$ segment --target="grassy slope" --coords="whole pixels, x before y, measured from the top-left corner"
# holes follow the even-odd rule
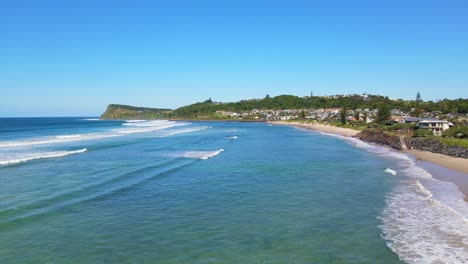
[[[124,105],[110,104],[106,110],[101,116],[102,119],[150,119],[167,118],[172,111],[173,110],[167,109],[163,109],[140,107],[136,107]]]

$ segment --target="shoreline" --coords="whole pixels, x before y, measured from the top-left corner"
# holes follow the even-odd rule
[[[465,201],[468,202],[468,159],[458,158],[448,156],[436,153],[425,151],[417,150],[413,150],[401,151],[399,152],[408,154],[414,157],[416,161],[420,161],[442,167],[451,171],[453,175],[437,175],[438,173],[434,174],[433,177],[438,180],[453,182],[465,196]],[[315,123],[316,124],[308,124],[296,122],[273,121],[268,123],[279,125],[288,125],[321,132],[349,137],[356,135],[359,131],[347,128],[343,128]]]
[[[310,130],[313,130],[322,132],[327,133],[344,136],[347,137],[351,137],[359,133],[360,131],[355,130],[348,128],[344,128],[326,125],[315,123],[316,124],[308,123],[293,122],[277,121],[269,121],[268,123],[279,125],[286,125],[298,127]]]

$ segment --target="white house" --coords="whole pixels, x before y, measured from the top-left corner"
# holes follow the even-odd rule
[[[442,135],[442,132],[449,129],[453,124],[449,122],[444,120],[430,119],[424,119],[418,122],[418,127],[423,129],[427,129],[433,132],[434,135]]]
[[[427,129],[431,131],[435,135],[441,136],[443,131],[448,130],[453,124],[449,122],[444,120],[440,120],[436,118],[425,118],[411,117],[407,117],[403,119],[404,123],[411,124],[416,124],[418,128]]]

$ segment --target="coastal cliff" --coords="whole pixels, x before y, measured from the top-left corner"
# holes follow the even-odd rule
[[[172,110],[170,109],[164,109],[141,107],[137,107],[125,105],[113,104],[109,104],[105,112],[99,117],[102,119],[155,119],[166,118],[170,117]]]

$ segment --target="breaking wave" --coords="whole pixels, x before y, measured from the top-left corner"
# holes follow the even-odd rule
[[[89,133],[91,134],[73,135],[64,135],[52,136],[40,138],[29,139],[13,141],[8,141],[0,142],[0,148],[22,147],[27,146],[44,145],[48,144],[61,143],[71,142],[85,140],[99,139],[118,136],[117,134],[109,133]]]
[[[169,156],[176,157],[180,157],[193,159],[197,159],[206,160],[213,157],[219,155],[222,151],[223,153],[224,149],[218,149],[220,150],[210,151],[187,151],[179,153],[176,153],[168,155]]]
[[[131,126],[131,128],[125,128],[115,129],[114,131],[120,134],[129,134],[147,132],[151,132],[159,130],[161,130],[173,127],[190,125],[189,124],[191,123],[181,123],[173,121],[172,121],[156,120],[158,121],[137,122],[122,124],[127,126]]]
[[[152,121],[138,120],[130,120],[123,124],[126,128],[118,128],[110,131],[82,134],[69,134],[26,139],[0,142],[0,148],[10,148],[30,146],[53,144],[59,143],[63,143],[86,140],[100,139],[120,136],[137,133],[152,132],[167,129],[172,127],[185,126],[191,124],[189,123],[161,120]]]
[[[387,198],[386,207],[379,218],[382,222],[381,229],[383,238],[387,241],[387,245],[398,255],[400,259],[408,263],[468,263],[468,204],[463,200],[464,196],[455,184],[434,179],[430,173],[418,166],[412,158],[405,154],[394,151],[390,149],[369,144],[356,139],[346,139],[354,145],[381,156],[398,160],[403,179],[394,188]]]
[[[369,144],[358,139],[321,133],[340,138],[355,146],[382,157],[398,160],[402,179],[394,188],[388,196],[386,202],[386,207],[379,218],[382,222],[381,226],[382,236],[387,242],[388,247],[398,255],[400,259],[408,263],[426,264],[433,263],[468,263],[468,203],[463,200],[464,196],[455,184],[434,179],[431,174],[416,164],[415,160],[406,154],[385,147]]]
[[[207,126],[202,126],[200,127],[196,127],[181,129],[167,131],[163,136],[170,136],[178,134],[194,132],[204,130],[208,128]]]
[[[0,160],[0,165],[9,165],[26,162],[29,161],[39,159],[52,158],[61,157],[74,154],[82,153],[88,151],[86,150],[88,149],[84,148],[82,149],[71,151],[55,151],[47,152],[29,153],[18,155],[10,155],[6,158]]]

